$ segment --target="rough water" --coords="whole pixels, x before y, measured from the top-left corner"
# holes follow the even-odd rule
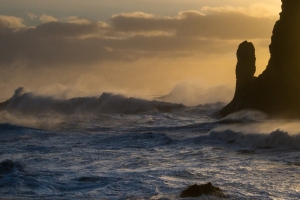
[[[182,105],[124,97],[119,95],[103,94],[100,98],[90,97],[68,100],[59,100],[48,97],[36,96],[30,93],[16,93],[10,103],[0,114],[0,198],[7,199],[151,199],[179,199],[180,192],[189,185],[197,183],[201,184],[210,182],[219,187],[232,199],[300,199],[300,189],[300,120],[288,120],[270,119],[262,113],[251,111],[244,111],[222,119],[215,118],[215,113],[224,105],[219,103],[187,107]],[[202,196],[197,199],[216,199],[218,198]]]

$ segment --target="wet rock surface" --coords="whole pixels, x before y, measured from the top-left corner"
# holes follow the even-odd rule
[[[180,196],[181,198],[194,197],[198,197],[202,195],[213,196],[215,196],[221,198],[226,198],[227,196],[223,193],[221,189],[212,185],[212,183],[208,182],[210,183],[204,184],[200,184],[202,185],[195,184],[190,186],[182,192]]]

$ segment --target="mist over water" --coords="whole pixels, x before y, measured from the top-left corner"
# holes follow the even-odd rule
[[[81,88],[70,88],[60,85],[55,85],[41,88],[35,92],[23,87],[18,88],[6,104],[2,104],[1,122],[11,122],[16,123],[16,121],[23,125],[25,121],[30,121],[41,116],[48,117],[55,116],[53,121],[60,121],[59,119],[67,116],[82,115],[113,114],[132,114],[158,112],[169,112],[178,111],[194,107],[198,105],[210,105],[217,103],[221,105],[229,101],[232,92],[224,86],[219,86],[211,88],[207,88],[201,87],[198,83],[190,81],[185,81],[175,85],[169,94],[160,96],[151,96],[143,94],[135,94],[133,98],[127,95],[131,94],[123,90],[121,94],[115,93],[103,92],[98,95],[91,93],[88,97],[85,93],[81,93]]]
[[[67,87],[60,84],[45,86],[33,91],[27,88],[23,87],[16,89],[8,104],[5,105],[0,112],[0,123],[8,123],[28,127],[50,130],[68,129],[72,125],[76,127],[99,122],[108,126],[121,125],[125,124],[127,120],[113,120],[110,115],[150,115],[154,115],[162,113],[176,113],[180,115],[195,115],[202,110],[215,110],[224,104],[220,102],[227,102],[230,91],[226,96],[219,92],[226,87],[203,88],[196,81],[185,81],[175,85],[175,86],[168,95],[164,95],[157,97],[157,95],[150,96],[143,92],[139,93],[130,91],[114,89],[114,93],[106,92],[96,94],[93,89],[81,92],[87,88],[84,86]],[[150,119],[149,123],[155,124],[157,122]],[[3,102],[9,100],[4,98]]]
[[[158,98],[160,100],[176,103],[181,103],[188,106],[195,106],[201,104],[209,104],[219,102],[226,103],[230,101],[234,93],[234,92],[230,87],[225,85],[221,86],[212,86],[204,87],[202,86],[206,84],[201,84],[194,81],[184,81],[177,84],[176,85],[171,91],[171,92],[165,95]]]

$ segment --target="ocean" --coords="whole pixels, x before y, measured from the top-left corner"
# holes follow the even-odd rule
[[[300,199],[300,193],[300,121],[296,119],[273,119],[258,111],[244,111],[233,114],[223,119],[217,118],[216,114],[225,104],[216,103],[194,106],[188,106],[151,100],[146,100],[105,93],[99,97],[89,97],[61,100],[49,97],[37,96],[30,93],[16,93],[0,113],[0,199],[148,199],[155,200],[180,199],[180,193],[188,186],[196,183],[201,184],[209,182],[222,189],[229,199]],[[195,199],[219,199],[215,197],[202,196]]]

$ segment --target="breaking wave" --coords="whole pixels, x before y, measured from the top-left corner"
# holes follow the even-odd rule
[[[8,123],[0,123],[0,132],[3,131],[9,131],[7,130],[11,131],[15,131],[14,130],[18,131],[24,129],[28,129],[28,128],[16,125],[15,125]]]
[[[292,134],[288,132],[278,129],[269,133],[250,133],[235,131],[229,129],[222,131],[218,131],[214,130],[209,133],[209,137],[213,139],[218,139],[226,142],[232,144],[239,145],[245,147],[251,147],[267,149],[271,148],[284,147],[300,149],[300,133],[296,134]]]
[[[264,113],[260,111],[250,110],[241,110],[243,111],[236,112],[229,115],[221,120],[220,121],[221,124],[241,123],[259,122],[266,120],[268,118],[267,114]]]
[[[81,97],[69,99],[68,100],[56,99],[52,97],[48,97],[36,95],[31,92],[25,92],[23,88],[18,88],[12,98],[5,102],[0,104],[0,110],[5,110],[9,112],[15,113],[26,114],[49,114],[53,113],[70,115],[68,114],[82,114],[86,113],[91,114],[103,114],[120,113],[133,114],[137,113],[157,111],[162,112],[169,112],[180,109],[185,107],[181,104],[168,103],[159,101],[151,101],[142,99],[134,98],[128,98],[124,96],[115,94],[108,93],[104,93],[99,97]]]

